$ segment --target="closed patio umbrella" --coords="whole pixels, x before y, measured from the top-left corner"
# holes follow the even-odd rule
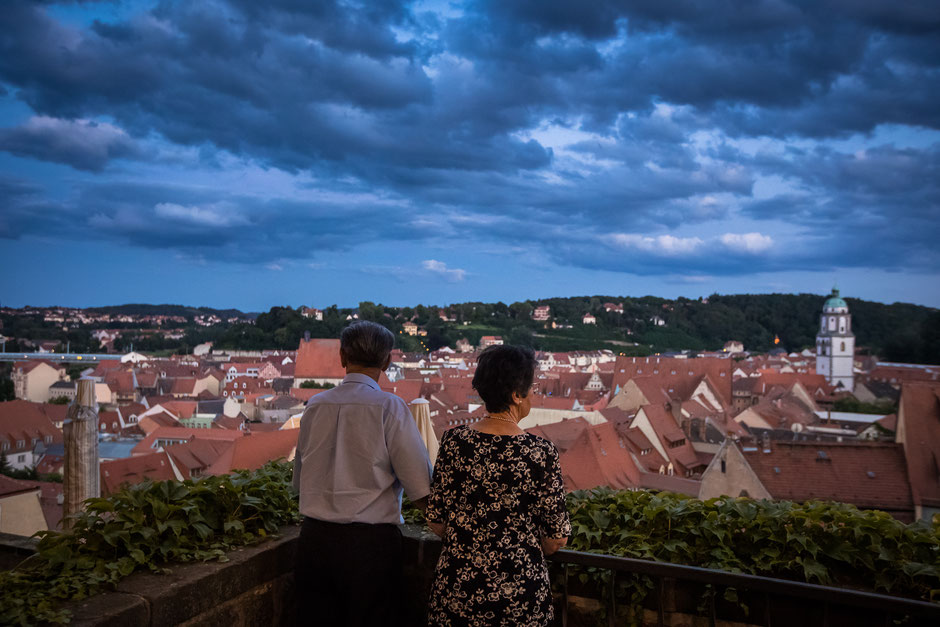
[[[438,442],[431,422],[429,408],[429,401],[423,398],[419,398],[412,401],[410,405],[410,409],[416,423],[419,433],[427,448],[430,460],[433,465],[436,461],[438,450]]]

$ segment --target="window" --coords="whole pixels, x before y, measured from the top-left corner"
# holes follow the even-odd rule
[[[18,455],[17,460],[18,463],[25,463],[26,459],[25,461],[26,456],[24,455]]]
[[[0,450],[5,451],[9,450],[9,442],[3,441],[5,442],[0,443]]]
[[[17,449],[24,448],[25,444],[25,441],[23,440],[18,440],[16,444]]]
[[[723,460],[721,462],[721,471],[722,473],[726,473],[726,462],[727,461]]]
[[[841,352],[845,352],[846,348],[845,341],[841,342],[841,349],[840,347]]]

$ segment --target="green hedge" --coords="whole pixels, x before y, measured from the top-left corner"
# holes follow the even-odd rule
[[[77,516],[73,529],[66,533],[47,531],[39,533],[38,553],[26,560],[14,570],[0,573],[0,625],[31,625],[42,622],[68,622],[68,613],[59,607],[63,601],[81,599],[114,586],[123,578],[138,570],[163,572],[166,565],[175,562],[225,560],[226,551],[259,541],[277,532],[281,525],[299,521],[297,502],[290,489],[292,465],[283,463],[270,463],[255,472],[239,471],[231,475],[183,481],[146,481],[105,498],[89,499],[86,511]]]
[[[765,576],[862,589],[935,601],[940,600],[940,536],[937,526],[919,522],[907,525],[880,511],[860,510],[848,504],[813,501],[802,503],[724,497],[703,501],[677,494],[598,489],[574,492],[567,497],[574,532],[569,549],[683,564]]]
[[[862,511],[845,504],[822,502],[795,503],[726,498],[703,501],[677,494],[598,489],[571,493],[567,499],[574,533],[567,548],[876,591],[940,602],[940,525],[919,522],[907,526],[883,512]],[[162,572],[170,563],[214,559],[224,561],[226,551],[261,540],[276,532],[281,525],[298,522],[297,501],[290,488],[292,465],[274,462],[257,471],[189,481],[143,482],[107,498],[91,499],[70,533],[40,532],[38,553],[13,570],[0,573],[0,624],[30,625],[40,622],[66,622],[69,615],[59,607],[64,600],[81,599],[114,586],[122,578],[138,570]],[[634,605],[641,601],[650,583],[639,577],[634,581],[620,581],[621,593]],[[580,573],[582,579],[604,585],[605,574],[589,569]],[[407,522],[424,522],[419,511],[407,503],[403,513]]]
[[[601,488],[568,494],[567,502],[573,530],[567,549],[719,569],[729,571],[874,591],[940,602],[940,526],[921,522],[905,525],[884,512],[863,510],[847,504],[814,501],[799,503],[724,497],[703,501],[683,495],[642,491],[622,491]],[[409,506],[405,518],[413,522],[424,522],[419,511]]]

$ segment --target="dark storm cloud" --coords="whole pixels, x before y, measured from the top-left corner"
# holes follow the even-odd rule
[[[773,171],[783,173],[797,183],[804,192],[748,203],[743,208],[744,213],[759,220],[784,220],[790,224],[804,227],[807,233],[813,233],[815,255],[805,256],[810,265],[820,264],[901,269],[935,270],[940,264],[940,252],[936,244],[940,236],[940,144],[924,150],[902,149],[882,145],[853,155],[818,149],[795,163],[778,163]]]
[[[883,148],[868,151],[867,161],[818,147],[771,157],[743,155],[729,139],[827,140],[893,123],[940,129],[940,3],[865,0],[709,2],[519,0],[467,2],[456,17],[416,12],[409,3],[275,0],[164,1],[148,12],[82,27],[65,25],[40,4],[13,0],[0,13],[0,96],[27,104],[32,119],[0,130],[0,150],[110,175],[118,158],[158,159],[154,143],[200,150],[206,170],[218,166],[218,148],[251,163],[314,177],[336,191],[375,192],[395,205],[362,206],[299,201],[274,189],[268,200],[200,186],[74,183],[70,199],[48,202],[33,192],[13,199],[4,227],[7,236],[47,231],[25,208],[46,202],[51,229],[77,224],[88,232],[141,246],[192,251],[207,247],[221,258],[261,261],[302,253],[309,246],[337,248],[384,239],[413,240],[444,234],[497,242],[539,236],[569,264],[651,274],[693,267],[697,273],[729,274],[834,264],[899,263],[906,242],[913,241],[920,267],[940,268],[926,241],[938,234],[929,219],[938,213],[936,150]],[[661,239],[665,231],[729,219],[737,206],[759,223],[784,217],[806,231],[801,243],[784,246],[766,234],[717,231],[699,238]],[[594,134],[555,150],[533,130],[547,126]],[[759,176],[778,176],[795,187],[775,198],[753,201]]]
[[[44,117],[35,117],[20,126],[0,130],[0,149],[21,156],[28,156],[42,160],[67,164],[79,170],[100,171],[113,158],[138,156],[141,150],[123,131],[111,125],[82,120],[70,121]]]
[[[168,249],[223,262],[260,263],[282,258],[309,258],[329,250],[348,250],[360,244],[380,240],[411,241],[434,236],[434,225],[423,222],[414,212],[383,199],[365,197],[341,202],[333,199],[303,201],[275,197],[257,198],[198,187],[149,184],[90,184],[80,187],[74,196],[59,202],[38,201],[36,188],[25,181],[0,178],[0,203],[6,207],[0,218],[0,237],[13,238],[36,234],[80,241],[112,240],[150,249]],[[391,213],[397,216],[393,222],[386,220]]]

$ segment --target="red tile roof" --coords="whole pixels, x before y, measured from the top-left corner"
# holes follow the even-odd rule
[[[41,475],[55,473],[62,473],[64,464],[64,455],[51,455],[47,453],[42,456],[40,461],[36,467],[37,473]]]
[[[245,419],[238,417],[229,417],[221,415],[214,419],[213,424],[213,428],[217,428],[233,430],[241,430],[243,427]]]
[[[176,415],[181,419],[186,419],[190,418],[195,414],[197,407],[197,401],[179,400],[173,400],[160,403],[164,408]]]
[[[896,431],[897,425],[897,413],[893,413],[882,417],[875,422],[883,428],[889,431]]]
[[[168,392],[173,395],[192,396],[196,383],[196,377],[181,377],[179,378],[173,379],[172,384]]]
[[[292,459],[296,448],[299,429],[288,429],[268,432],[252,433],[235,441],[232,447],[228,449],[207,469],[207,473],[216,475],[227,474],[237,469],[244,469],[251,470],[258,469],[266,463],[281,458],[287,460]]]
[[[33,449],[32,439],[37,438],[45,442],[46,437],[52,437],[52,443],[59,443],[63,441],[62,431],[57,428],[43,410],[44,405],[33,403],[23,400],[0,402],[0,441],[8,444],[7,455]],[[24,442],[22,447],[16,446],[19,441]]]
[[[122,368],[122,364],[119,359],[114,359],[112,360],[103,360],[97,363],[91,375],[92,377],[101,378],[103,379],[109,371]]]
[[[423,380],[415,379],[402,379],[382,386],[383,391],[388,392],[400,397],[407,403],[409,403],[418,398],[422,397],[422,388],[424,384]]]
[[[649,490],[673,492],[690,496],[697,497],[701,486],[701,482],[696,480],[655,472],[649,472],[640,474],[640,486],[645,489]]]
[[[788,389],[796,383],[800,383],[811,395],[814,394],[819,390],[824,394],[828,394],[832,392],[833,386],[829,384],[824,375],[812,373],[783,373],[772,370],[761,370],[761,375],[758,379],[755,391],[759,394],[765,394],[772,386],[781,386]]]
[[[0,475],[0,498],[36,491],[39,491],[39,487],[35,483],[37,482],[19,480],[4,475]]]
[[[626,428],[626,425],[621,425],[618,429],[619,433],[623,436],[628,449],[634,456],[639,461],[640,469],[652,473],[657,473],[661,467],[665,468],[670,461],[663,457],[639,428]]]
[[[678,385],[689,386],[688,380],[694,380],[694,384],[682,397],[685,401],[703,377],[708,375],[722,403],[731,404],[732,360],[709,358],[683,359],[656,357],[618,357],[614,365],[613,387],[621,386],[632,378],[640,376],[663,376]]]
[[[134,382],[134,374],[131,372],[114,369],[107,372],[104,377],[104,381],[113,392],[124,394],[133,394],[135,389]]]
[[[899,384],[918,381],[925,382],[937,381],[940,380],[940,366],[916,365],[895,366],[884,364],[880,364],[869,373],[869,378],[876,380]]]
[[[195,439],[184,443],[168,446],[165,450],[173,460],[178,470],[184,474],[184,478],[190,478],[203,472],[225,452],[233,446],[233,441],[223,441],[200,439]]]
[[[59,501],[59,497],[63,495],[63,483],[51,482],[33,481],[32,483],[38,486],[41,490],[40,497],[40,504],[47,524],[47,528],[51,530],[61,530],[61,520],[63,516],[63,505]]]
[[[906,455],[906,465],[910,480],[915,504],[935,508],[940,507],[940,383],[906,383],[902,386],[896,439],[903,444]]]
[[[755,451],[744,451],[744,457],[773,498],[800,502],[808,500],[829,500],[850,503],[862,508],[881,509],[891,512],[912,511],[913,505],[902,446],[892,443],[859,442],[845,443],[797,442],[774,441],[769,453],[764,453],[762,447]]]
[[[120,418],[117,411],[99,411],[98,420],[99,427],[98,428],[99,432],[115,434],[120,433],[122,427],[121,424]]]
[[[21,372],[22,374],[26,374],[30,372],[40,365],[43,364],[51,367],[56,370],[62,370],[61,365],[57,365],[43,359],[33,359],[35,360],[19,361],[14,363],[13,370]]]
[[[38,404],[39,410],[52,422],[55,424],[59,424],[63,423],[67,416],[68,409],[68,405],[61,405],[46,403]]]
[[[138,371],[136,375],[138,387],[152,388],[156,386],[157,376],[157,372],[151,371]]]
[[[701,466],[694,449],[669,409],[662,405],[645,405],[641,409],[649,420],[655,433],[659,438],[665,450],[670,462],[674,465],[676,473],[682,474],[686,471],[691,471]]]
[[[295,378],[321,378],[342,379],[346,373],[341,364],[339,355],[340,339],[312,339],[308,341],[301,340],[297,353],[295,372]]]
[[[526,429],[526,431],[533,434],[544,438],[554,443],[557,449],[561,452],[567,451],[580,436],[585,429],[590,428],[590,424],[583,417],[575,417],[557,422],[540,425]]]
[[[562,410],[572,410],[574,405],[574,399],[551,396],[544,396],[535,394],[531,394],[532,400],[532,408],[539,409]]]
[[[181,424],[176,417],[164,410],[149,414],[139,419],[138,426],[145,434],[149,434],[161,427],[181,427]]]
[[[244,436],[243,432],[235,430],[174,427],[159,427],[151,432],[138,444],[132,450],[133,456],[151,453],[159,440],[170,440],[180,442],[189,441],[195,439],[203,439],[220,441],[231,441]]]
[[[640,472],[633,460],[622,438],[610,423],[603,423],[583,430],[567,451],[561,454],[560,461],[566,490],[588,489],[600,486],[607,486],[617,489],[635,488],[639,486]]]
[[[100,473],[100,483],[102,496],[106,496],[117,491],[125,484],[132,485],[139,483],[146,478],[154,480],[171,480],[177,478],[173,472],[169,457],[166,452],[156,452],[148,454],[127,458],[101,462],[99,467]]]

